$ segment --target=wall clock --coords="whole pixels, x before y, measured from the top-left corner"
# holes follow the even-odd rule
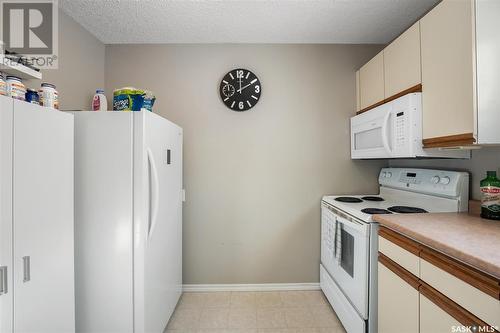
[[[220,95],[223,102],[228,108],[234,111],[247,111],[257,104],[260,98],[262,89],[260,81],[255,74],[248,70],[239,68],[232,70],[225,75],[222,80],[220,86]]]

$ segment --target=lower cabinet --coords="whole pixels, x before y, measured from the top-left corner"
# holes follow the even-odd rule
[[[420,332],[452,332],[452,327],[462,327],[463,325],[422,294],[420,294]]]
[[[419,291],[412,286],[380,262],[378,264],[378,332],[385,333],[398,333],[402,332],[411,333],[419,333]]]
[[[378,277],[378,333],[402,332],[406,333],[485,332],[499,332],[500,310],[500,279],[478,271],[452,258],[446,256],[426,246],[382,226],[379,230]],[[415,269],[415,258],[418,262]]]

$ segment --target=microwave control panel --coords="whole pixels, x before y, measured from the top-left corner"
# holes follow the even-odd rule
[[[406,137],[407,139],[406,132],[407,134],[406,128],[407,118],[404,110],[399,112],[396,112],[394,115],[395,121],[394,119],[395,132],[394,130],[395,137],[394,137],[396,150],[405,146],[406,144]]]

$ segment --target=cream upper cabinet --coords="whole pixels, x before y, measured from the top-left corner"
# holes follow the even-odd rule
[[[359,80],[360,70],[356,71],[356,112],[359,111],[360,111],[360,93]]]
[[[419,333],[419,291],[410,285],[379,261],[378,266],[378,332],[389,333],[398,333],[402,332],[411,333]]]
[[[361,110],[374,104],[384,100],[384,63],[383,52],[380,52],[360,69],[359,74],[360,108]]]
[[[421,70],[420,47],[420,30],[418,21],[384,49],[384,71],[385,99],[415,86],[421,83]]]
[[[474,134],[474,116],[475,112],[474,93],[474,47],[473,0],[444,0],[420,20],[422,69],[423,101],[423,140],[454,135],[466,136]]]

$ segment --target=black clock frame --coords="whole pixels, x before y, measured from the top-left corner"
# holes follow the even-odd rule
[[[237,68],[228,72],[221,81],[219,89],[219,93],[222,101],[230,110],[240,112],[246,111],[251,109],[259,102],[262,92],[262,86],[260,81],[256,75],[249,70],[242,68]]]

